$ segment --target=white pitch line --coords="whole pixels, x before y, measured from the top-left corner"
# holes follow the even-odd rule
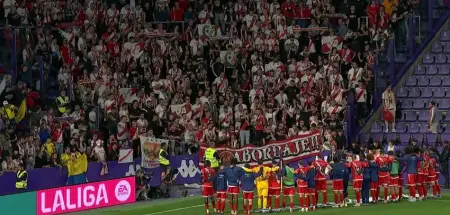
[[[143,215],[154,215],[161,214],[165,213],[178,211],[183,210],[194,208],[201,207],[205,205],[203,204],[199,205],[198,205],[186,207],[174,209],[163,211],[153,213],[145,214]],[[437,199],[433,199],[435,200],[431,200],[433,201],[446,202],[450,202],[450,200]],[[355,195],[350,195],[348,196],[352,197]],[[240,200],[243,198],[239,198]],[[228,200],[227,201],[228,203]]]

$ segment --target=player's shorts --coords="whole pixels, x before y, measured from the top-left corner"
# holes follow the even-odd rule
[[[281,188],[269,188],[268,193],[269,196],[280,196],[281,194]]]
[[[355,181],[354,179],[353,184],[353,188],[356,189],[362,189],[363,180],[357,180]]]
[[[238,195],[240,192],[239,187],[228,187],[227,192],[229,195]]]
[[[314,188],[318,191],[325,191],[327,190],[326,181],[327,180],[317,180],[315,181],[316,183],[316,188]]]
[[[293,187],[284,187],[283,194],[285,196],[291,196],[295,195],[295,188]]]
[[[386,186],[390,184],[390,180],[389,178],[391,177],[387,176],[385,177],[379,177],[378,180],[378,185],[381,186]]]
[[[312,195],[315,195],[316,191],[316,188],[308,188],[308,193]]]
[[[257,187],[257,190],[258,196],[263,196],[267,197],[269,192],[269,191],[268,187]]]
[[[402,175],[401,178],[399,175],[398,183],[399,187],[403,187],[404,183],[404,179]]]
[[[436,174],[434,173],[429,173],[428,177],[427,178],[427,183],[435,182],[436,180]]]
[[[334,191],[342,191],[344,190],[344,186],[343,181],[342,179],[336,179],[338,180],[333,180],[332,184],[333,190]]]
[[[308,187],[297,187],[298,193],[299,194],[304,194],[302,195],[307,194],[309,193]]]
[[[218,191],[217,194],[217,199],[225,199],[228,197],[226,195],[228,194],[224,191]]]
[[[370,190],[377,190],[378,188],[378,182],[374,181],[371,181],[370,186]]]
[[[407,177],[407,185],[410,186],[415,186],[416,184],[416,174],[408,174]]]
[[[254,195],[254,192],[252,191],[243,191],[243,198],[247,200],[252,200]]]
[[[202,197],[213,197],[214,195],[214,191],[213,187],[203,187],[202,190]]]
[[[423,174],[417,174],[416,177],[416,184],[418,185],[422,185],[425,181],[425,175]]]
[[[399,185],[399,177],[397,176],[390,176],[390,182],[389,186],[396,187],[400,186]]]

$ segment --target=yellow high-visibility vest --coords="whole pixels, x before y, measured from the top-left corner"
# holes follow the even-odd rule
[[[66,112],[66,108],[65,105],[69,103],[69,100],[67,96],[63,97],[62,96],[58,96],[56,99],[58,107],[58,109],[60,113],[64,113]]]
[[[1,108],[1,112],[4,116],[10,120],[14,119],[15,117],[14,106],[12,105],[7,105],[9,106],[5,106]]]
[[[207,150],[206,148],[205,155],[205,159],[209,161],[210,161],[212,169],[213,168],[215,168],[219,166],[219,162],[214,156],[214,152],[215,154],[216,150],[212,148],[208,148]]]
[[[163,165],[167,165],[167,167],[170,163],[170,161],[164,157],[162,155],[163,152],[166,152],[167,155],[167,153],[164,149],[160,149],[159,154],[159,163]]]
[[[16,188],[19,189],[26,189],[27,187],[27,178],[24,180],[19,179],[25,174],[28,172],[24,171],[18,171],[16,177]]]

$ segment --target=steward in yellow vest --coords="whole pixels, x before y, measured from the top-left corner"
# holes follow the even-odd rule
[[[3,107],[0,108],[0,112],[6,119],[10,120],[10,121],[15,119],[16,115],[17,109],[14,105],[10,104],[6,101],[3,101]]]
[[[210,146],[205,151],[204,159],[205,161],[209,161],[211,163],[211,167],[217,171],[220,162],[220,158],[218,154],[215,149]]]
[[[24,170],[23,165],[24,164],[20,164],[19,169],[17,172],[16,179],[16,185],[15,185],[17,190],[24,191],[28,188],[27,187],[28,174],[26,170]]]
[[[167,146],[166,143],[161,143],[161,146],[159,152],[159,159],[160,167],[162,170],[162,172],[165,172],[170,165],[169,155],[166,151]]]
[[[65,91],[61,91],[61,95],[56,98],[56,103],[58,107],[59,112],[60,114],[64,114],[65,113],[67,109],[67,105],[69,104],[69,99],[66,95],[66,93]]]

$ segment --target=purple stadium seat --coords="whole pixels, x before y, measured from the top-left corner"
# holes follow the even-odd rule
[[[435,42],[432,44],[431,51],[434,53],[441,53],[443,50],[443,43],[439,42]]]
[[[447,62],[447,56],[444,54],[440,53],[440,54],[435,55],[435,59],[434,63],[441,64],[443,64]]]
[[[422,99],[416,99],[415,101],[414,99],[413,106],[412,108],[415,109],[424,109],[425,107],[425,101]]]
[[[377,140],[381,142],[383,138],[383,134],[373,134],[371,135],[372,141],[376,141]]]
[[[434,63],[435,59],[433,55],[429,53],[426,53],[424,57],[423,55],[423,63],[426,64],[430,64]]]
[[[398,134],[392,133],[387,134],[385,136],[387,141],[393,140],[396,141],[397,139]]]
[[[450,32],[446,31],[442,31],[444,32],[441,32],[440,37],[440,41],[447,42],[445,41],[450,41]]]
[[[429,65],[425,66],[426,75],[435,75],[438,73],[438,69],[437,66],[433,65]]]
[[[411,134],[407,133],[400,133],[399,138],[401,143],[408,143],[411,137]]]
[[[408,90],[408,96],[406,97],[410,98],[413,98],[420,97],[421,93],[420,89],[416,87],[414,88],[410,88],[412,89]]]
[[[405,84],[405,86],[409,87],[413,87],[417,85],[417,80],[415,76],[409,76],[406,81]],[[450,85],[450,78],[449,80],[449,87]]]
[[[427,67],[423,65],[418,65],[415,67],[414,74],[415,75],[422,75],[426,74],[427,70]]]
[[[436,74],[441,75],[446,75],[450,74],[450,69],[449,65],[443,64],[445,65],[439,65],[437,66],[438,70],[438,73]]]
[[[422,88],[420,89],[421,91],[420,97],[425,98],[431,98],[433,95],[433,88]]]
[[[441,98],[445,97],[446,91],[444,89],[440,88],[435,88],[434,90],[433,97],[436,98]]]
[[[368,143],[370,139],[370,134],[368,133],[360,133],[359,136],[359,142],[362,143]]]
[[[423,143],[423,140],[424,134],[420,134],[416,133],[418,134],[412,134],[412,137],[413,139],[418,141],[418,143]]]
[[[404,121],[411,122],[413,122],[417,120],[417,115],[416,111],[406,111],[404,117]]]
[[[443,78],[434,76],[430,78],[429,85],[431,87],[437,87],[442,85],[442,79]],[[420,81],[419,82],[420,84]]]
[[[408,96],[408,90],[405,88],[398,88],[397,91],[396,95],[398,99],[399,98],[403,98]]]
[[[408,126],[408,133],[418,133],[420,131],[420,127],[418,123],[414,122],[411,122]]]
[[[400,100],[400,104],[402,109],[407,109],[405,110],[412,109],[413,105],[413,101],[409,99],[402,99],[404,100]]]
[[[370,133],[382,133],[383,131],[383,127],[384,127],[382,123],[378,122],[376,122],[371,125]]]
[[[448,141],[450,141],[450,134],[446,133],[447,134],[441,134],[441,142]]]
[[[422,87],[424,87],[429,86],[430,82],[430,79],[428,77],[422,76],[418,76],[417,79],[417,86]]]
[[[450,77],[444,77],[442,78],[442,82],[441,86],[444,87],[450,87]]]
[[[438,108],[443,110],[447,110],[450,109],[450,100],[446,99],[442,99],[444,100],[436,100],[438,103]]]
[[[426,134],[425,137],[427,145],[435,145],[437,140],[437,134]]]
[[[443,121],[446,122],[450,122],[450,113],[447,113]],[[446,132],[448,129],[450,134],[450,126],[447,126],[446,128]]]
[[[396,124],[396,132],[399,133],[405,133],[407,129],[406,123],[404,122],[398,122],[400,123]]]
[[[419,126],[419,133],[429,133],[427,125],[425,122],[420,123],[418,124]]]
[[[443,52],[446,53],[450,53],[450,42],[443,42]]]
[[[418,121],[421,122],[426,122],[428,119],[428,111],[421,111],[419,112]]]

